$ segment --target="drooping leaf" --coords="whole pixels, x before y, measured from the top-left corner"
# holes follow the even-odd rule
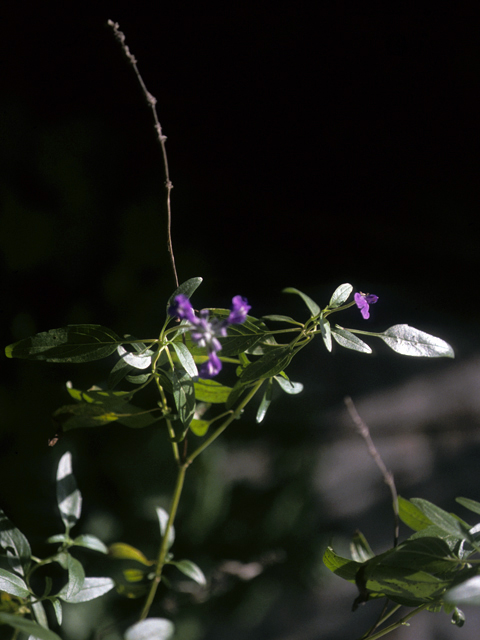
[[[214,380],[208,379],[201,379],[194,383],[195,395],[197,401],[201,402],[205,402],[213,404],[222,403],[226,402],[229,395],[233,388],[224,386],[220,383]]]
[[[204,278],[198,277],[194,277],[181,284],[174,292],[169,298],[167,304],[167,314],[169,308],[174,302],[175,297],[182,294],[189,298],[201,284]]]
[[[193,357],[186,345],[181,342],[172,342],[171,344],[175,351],[181,366],[185,369],[189,376],[193,378],[198,376],[198,370]]]
[[[135,624],[127,629],[124,636],[125,640],[169,640],[173,635],[175,629],[173,623],[169,620],[161,618],[147,618]]]
[[[414,504],[400,496],[398,496],[399,517],[406,525],[415,531],[420,531],[431,525],[432,521]]]
[[[344,283],[338,287],[334,292],[329,302],[328,307],[332,309],[341,306],[347,300],[351,293],[353,289],[352,285],[348,283]]]
[[[256,421],[258,424],[262,422],[265,417],[271,402],[272,398],[272,379],[268,379],[268,383],[263,396],[256,415]]]
[[[295,395],[300,393],[303,391],[304,387],[302,383],[294,382],[290,381],[290,380],[286,374],[275,376],[276,381],[284,392],[291,395]]]
[[[360,339],[354,334],[347,330],[335,325],[335,327],[331,328],[331,332],[333,337],[338,344],[346,348],[365,353],[371,354],[372,350],[369,345]]]
[[[205,576],[200,568],[196,564],[189,560],[184,559],[179,561],[170,561],[170,565],[171,564],[175,566],[185,575],[193,580],[200,585],[206,585],[206,580]]]
[[[85,581],[85,573],[81,563],[67,552],[60,552],[55,558],[62,567],[68,571],[68,582],[56,595],[64,601],[67,602],[74,602],[73,599],[82,588]]]
[[[7,550],[9,563],[12,568],[18,573],[25,575],[30,564],[31,554],[31,550],[30,545],[27,539],[21,531],[15,527],[5,514],[0,508],[0,546]]]
[[[350,582],[354,583],[358,571],[362,568],[363,564],[359,562],[339,556],[330,545],[326,550],[323,557],[323,562],[328,569],[340,577]]]
[[[114,543],[110,545],[108,551],[110,556],[119,559],[123,559],[134,560],[146,566],[150,566],[155,563],[147,559],[141,551],[130,545],[125,543],[120,542],[118,543]]]
[[[195,410],[195,393],[194,384],[191,378],[186,371],[179,369],[175,369],[168,374],[172,382],[173,394],[175,403],[178,413],[179,419],[185,429],[187,428],[194,416]]]
[[[7,356],[33,360],[41,360],[60,363],[77,363],[93,361],[107,357],[116,351],[118,345],[122,342],[115,332],[100,325],[79,324],[73,325],[40,333],[7,346],[5,351]]]
[[[165,535],[169,518],[169,514],[161,507],[157,507],[156,510],[159,521],[161,535],[163,539]],[[175,539],[175,531],[173,525],[169,528],[168,541],[168,549],[170,549]]]
[[[331,352],[332,350],[332,340],[331,329],[329,321],[325,319],[320,314],[320,326],[323,340],[328,351]]]
[[[23,598],[27,598],[31,595],[25,582],[21,577],[9,571],[0,568],[0,591],[4,591],[6,593]]]
[[[82,502],[82,497],[80,492],[77,487],[76,481],[72,471],[72,461],[70,452],[66,452],[60,460],[57,471],[56,484],[57,501],[61,516],[66,528],[67,532],[74,526],[80,517]]]
[[[14,628],[23,633],[28,634],[32,637],[41,640],[63,640],[57,634],[50,630],[44,628],[37,623],[27,618],[13,614],[0,612],[0,624],[6,624]]]
[[[110,577],[86,577],[80,589],[71,595],[60,596],[64,601],[72,604],[90,601],[103,595],[115,587],[115,583]]]
[[[279,374],[289,363],[293,357],[294,353],[290,345],[274,347],[258,360],[248,365],[243,371],[240,379],[243,384],[262,378],[272,377]]]
[[[90,534],[84,534],[77,536],[73,541],[74,546],[80,546],[106,554],[108,553],[108,549],[104,543],[99,539],[97,537]]]
[[[409,356],[422,357],[454,357],[454,352],[451,346],[441,339],[424,332],[416,329],[406,324],[399,324],[391,327],[381,334],[377,334],[389,347],[398,353]]]
[[[311,314],[311,317],[317,317],[320,313],[320,307],[307,295],[295,288],[290,287],[283,289],[283,293],[290,293],[298,295],[301,297],[307,306]]]

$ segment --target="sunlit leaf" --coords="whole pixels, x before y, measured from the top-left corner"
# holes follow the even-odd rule
[[[125,363],[137,369],[143,370],[148,368],[151,364],[153,352],[151,350],[147,350],[143,353],[139,354],[126,351],[123,346],[120,345],[116,348],[119,355]]]
[[[295,288],[289,287],[284,289],[283,288],[283,293],[290,293],[298,295],[301,297],[307,306],[310,312],[312,317],[317,317],[320,313],[320,309],[318,305],[307,295]]]
[[[56,482],[57,501],[61,516],[66,528],[67,532],[74,526],[80,517],[82,504],[82,497],[80,492],[77,487],[76,481],[72,471],[72,461],[70,452],[66,452],[60,460],[57,471]]]
[[[194,277],[181,284],[174,292],[169,298],[167,304],[167,314],[169,308],[174,302],[175,297],[182,294],[189,298],[201,284],[204,278],[198,277]]]
[[[211,423],[208,421],[194,418],[190,424],[190,429],[195,435],[199,437],[203,437],[207,432]]]
[[[56,598],[54,598],[50,600],[54,609],[55,614],[58,625],[61,625],[63,616],[61,601]]]
[[[331,352],[332,350],[332,340],[331,329],[329,321],[324,319],[321,314],[320,319],[320,326],[323,340],[328,351]]]
[[[6,624],[16,629],[21,632],[29,635],[40,640],[61,640],[60,636],[52,631],[41,626],[37,623],[27,618],[17,615],[0,612],[0,624]]]
[[[60,596],[65,602],[72,603],[77,603],[89,601],[99,597],[103,595],[115,587],[115,583],[110,577],[88,577],[84,579],[81,588],[72,595],[68,596]]]
[[[391,327],[381,334],[377,334],[389,347],[398,353],[409,356],[424,357],[454,357],[454,352],[451,346],[441,339],[424,332],[416,329],[406,324],[399,324]]]
[[[354,583],[358,571],[364,564],[340,556],[334,551],[332,547],[328,547],[323,556],[323,562],[328,569],[340,577],[350,582]]]
[[[186,345],[181,342],[173,342],[169,344],[171,344],[175,351],[181,366],[185,369],[189,376],[193,378],[198,376],[198,371],[193,357]]]
[[[178,413],[179,419],[184,427],[188,427],[194,416],[195,410],[195,393],[193,381],[185,370],[175,369],[167,374],[172,382],[173,394],[175,403]]]
[[[272,315],[262,316],[262,319],[269,321],[282,322],[299,326],[304,326],[299,322],[288,316],[281,315],[275,314],[270,314]]]
[[[0,568],[0,591],[3,591],[9,594],[23,598],[27,598],[31,595],[24,580],[19,576],[8,571]]]
[[[178,568],[182,573],[190,578],[202,586],[206,584],[206,579],[202,571],[196,564],[189,560],[184,559],[179,561],[171,561],[170,563]]]
[[[161,535],[163,539],[165,535],[169,518],[169,514],[161,507],[157,507],[156,510],[159,521]],[[169,530],[168,541],[168,550],[171,547],[175,539],[175,531],[172,525]]]
[[[369,560],[375,555],[367,541],[364,535],[359,531],[357,531],[354,536],[350,545],[350,549],[353,560],[362,563]]]
[[[333,337],[338,344],[346,348],[357,351],[370,354],[373,352],[369,345],[360,339],[354,334],[347,330],[340,327],[337,325],[330,329]]]
[[[432,524],[432,521],[414,504],[398,495],[399,517],[406,525],[415,531],[420,531]]]
[[[35,360],[43,360],[52,362],[75,363],[93,361],[107,357],[116,351],[117,346],[123,342],[113,331],[100,325],[81,324],[73,325],[40,333],[11,345],[7,346],[5,351],[7,356]]]
[[[468,532],[469,526],[465,527],[459,520],[436,505],[426,500],[418,498],[412,498],[411,502],[423,512],[431,522],[441,528],[443,531],[460,539],[470,539],[470,536]]]
[[[215,380],[207,379],[201,379],[194,383],[196,401],[212,403],[213,404],[226,402],[229,395],[232,390],[232,388],[224,386]]]
[[[124,636],[124,640],[169,640],[174,635],[174,626],[172,622],[166,619],[160,618],[147,618],[135,624],[127,629]]]
[[[284,392],[291,395],[295,395],[300,393],[303,391],[304,387],[302,383],[294,382],[290,381],[290,380],[286,374],[275,376],[276,381]]]
[[[339,286],[334,292],[329,302],[328,307],[332,309],[341,306],[347,300],[351,293],[353,289],[352,284],[346,283]]]
[[[477,575],[472,577],[448,590],[445,594],[445,601],[460,605],[472,605],[476,606],[480,605],[480,576]]]
[[[480,514],[480,503],[474,500],[462,497],[458,497],[457,496],[456,501],[467,509],[477,514]]]
[[[114,543],[109,546],[108,551],[109,555],[114,558],[121,559],[125,559],[134,560],[146,566],[150,566],[155,563],[147,559],[141,551],[130,545],[125,543],[120,542],[118,543]]]
[[[32,603],[32,608],[37,622],[43,627],[48,629],[48,621],[44,607],[42,602],[38,601]]]
[[[256,414],[256,422],[261,423],[265,417],[271,402],[272,398],[272,382],[271,378],[268,382],[267,386]]]
[[[25,575],[30,564],[31,554],[31,550],[30,545],[27,539],[21,531],[15,527],[5,514],[0,508],[0,545],[3,549],[8,550],[8,560],[11,567],[18,573]]]
[[[262,378],[272,377],[280,373],[288,365],[294,354],[290,344],[286,346],[279,346],[272,349],[258,360],[252,363],[245,368],[241,375],[241,380],[242,384]]]
[[[97,537],[90,534],[83,534],[76,537],[73,541],[74,546],[80,546],[106,554],[108,553],[108,549],[104,543],[99,539]]]
[[[65,551],[56,555],[56,559],[62,567],[68,571],[68,582],[57,594],[57,596],[66,602],[75,602],[74,598],[83,587],[85,580],[85,573],[82,564],[75,558]]]

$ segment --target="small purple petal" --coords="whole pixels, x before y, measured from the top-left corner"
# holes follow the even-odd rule
[[[169,307],[168,311],[169,315],[182,319],[186,319],[190,322],[194,324],[198,322],[191,304],[188,298],[183,294],[178,294],[174,299],[173,304]]]
[[[228,318],[228,324],[239,324],[243,323],[251,307],[248,303],[247,299],[237,294],[232,300],[231,312]]]
[[[222,364],[215,351],[209,354],[209,358],[200,368],[199,373],[199,377],[203,379],[207,379],[216,376],[220,372],[222,368]]]
[[[354,299],[357,306],[359,308],[363,318],[367,320],[370,316],[369,307],[370,304],[374,304],[378,301],[378,297],[374,294],[370,294],[354,293]]]

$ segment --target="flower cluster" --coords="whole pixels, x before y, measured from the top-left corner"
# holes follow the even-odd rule
[[[234,324],[240,324],[244,322],[250,308],[246,299],[238,295],[233,298],[230,314],[224,321],[214,318],[210,319],[208,310],[202,310],[196,315],[188,298],[184,294],[175,296],[173,304],[169,307],[169,315],[187,320],[192,326],[190,333],[192,340],[197,346],[206,348],[208,355],[208,359],[201,367],[199,373],[201,378],[212,378],[220,372],[222,364],[217,354],[222,348],[219,338],[227,336],[227,326]]]
[[[370,315],[369,309],[369,305],[376,303],[379,297],[374,294],[365,294],[360,292],[354,294],[354,298],[355,302],[361,313],[364,319],[368,319]]]

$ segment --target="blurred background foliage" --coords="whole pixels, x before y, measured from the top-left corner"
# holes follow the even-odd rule
[[[167,143],[172,179],[173,239],[180,280],[199,275],[205,279],[195,298],[196,306],[228,306],[233,295],[244,294],[252,305],[252,314],[285,313],[302,320],[304,312],[298,300],[280,293],[283,286],[299,287],[323,305],[341,281],[380,296],[368,328],[406,322],[451,341],[460,364],[475,350],[478,307],[474,278],[478,268],[478,108],[480,60],[476,25],[466,5],[446,10],[409,7],[396,10],[378,3],[352,9],[342,3],[307,7],[289,2],[256,6],[150,6],[119,2],[108,13],[81,5],[61,10],[7,8],[1,26],[2,82],[0,88],[0,245],[2,257],[2,343],[70,323],[99,323],[143,339],[156,336],[174,283],[166,251],[165,194],[161,157],[149,113],[132,72],[105,22],[118,20],[157,104]],[[381,545],[390,545],[391,515],[381,479],[374,480],[352,514],[345,514],[340,503],[349,486],[326,497],[318,485],[323,461],[335,460],[332,446],[351,432],[337,417],[343,395],[359,396],[403,383],[412,373],[429,377],[454,365],[402,359],[377,346],[374,358],[347,352],[328,355],[320,343],[298,356],[288,373],[306,386],[302,396],[277,398],[264,424],[256,426],[252,409],[191,467],[178,519],[176,555],[197,561],[210,579],[207,591],[197,590],[172,571],[179,592],[163,591],[152,613],[175,617],[181,640],[225,637],[322,639],[351,637],[372,614],[365,608],[348,617],[355,590],[346,593],[321,570],[321,554],[332,534],[347,539],[360,524]],[[84,501],[82,531],[96,534],[107,543],[124,540],[154,558],[159,540],[154,506],[167,506],[175,474],[166,435],[161,426],[137,431],[117,426],[70,433],[50,450],[46,441],[56,432],[50,414],[67,401],[66,380],[83,389],[105,381],[114,360],[74,367],[3,360],[0,375],[0,498],[2,508],[31,541],[38,556],[48,551],[43,539],[58,531],[59,519],[54,507],[54,476],[58,458],[69,448]],[[412,481],[399,470],[399,482],[411,495],[450,500],[473,479],[456,480],[461,459],[475,470],[477,414],[471,409],[465,427],[460,406],[447,423],[447,435],[464,430],[470,441],[459,438],[451,457],[432,423],[437,445],[427,444],[434,461],[428,475]],[[70,609],[64,639],[113,638],[138,615],[140,602],[109,595],[99,601]],[[345,466],[363,455],[362,442],[355,442]],[[355,309],[344,324],[361,325]],[[92,572],[107,570],[91,559]],[[478,393],[477,378],[470,393]]]

